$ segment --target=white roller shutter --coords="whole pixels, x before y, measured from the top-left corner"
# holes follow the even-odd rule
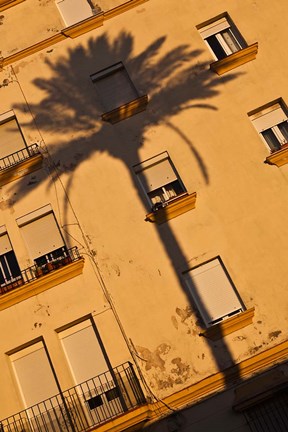
[[[165,153],[150,159],[149,161],[140,164],[135,167],[135,171],[142,185],[148,193],[149,192],[155,190],[167,184],[177,180],[177,176],[171,164],[166,151]]]
[[[94,84],[104,106],[107,111],[110,111],[123,105],[137,98],[138,96],[136,90],[127,73],[125,68],[122,66],[112,68],[107,70],[107,72],[105,75],[101,72],[98,78],[97,73],[91,77]]]
[[[37,258],[64,246],[64,243],[58,227],[53,213],[50,213],[20,227],[21,231],[30,253],[32,259],[37,259]]]
[[[200,28],[199,31],[204,40],[205,39],[212,35],[214,35],[230,27],[230,26],[226,18],[224,17],[220,19],[207,25],[207,26]]]
[[[278,105],[269,111],[265,112],[257,117],[251,119],[254,126],[259,133],[267,129],[271,128],[284,121],[287,121],[287,117],[282,108]]]
[[[64,21],[66,26],[70,26],[79,22],[92,16],[92,11],[87,0],[61,0],[56,2],[56,4]]]
[[[0,124],[0,158],[5,157],[26,147],[26,146],[16,120],[17,119],[13,118]]]
[[[0,236],[0,255],[3,255],[12,250],[12,247],[9,238],[7,234],[4,234]]]
[[[229,314],[239,310],[242,310],[243,308],[231,284],[218,259],[215,259],[184,274],[184,278],[188,288],[194,300],[196,305],[200,312],[204,321],[205,325],[209,326],[215,321],[227,316]]]
[[[38,342],[10,356],[13,368],[19,388],[25,407],[29,407],[51,397],[59,392],[47,355],[42,342]]]
[[[59,334],[70,369],[76,384],[78,384],[88,380],[108,370],[108,367],[90,320],[86,320],[66,330],[59,333]]]

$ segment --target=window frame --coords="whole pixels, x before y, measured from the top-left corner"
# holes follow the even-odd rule
[[[62,238],[61,239],[64,244],[52,250],[41,255],[35,257],[29,247],[29,241],[26,240],[25,236],[22,229],[22,235],[28,251],[31,260],[39,267],[44,266],[50,262],[53,262],[65,257],[67,253],[67,246],[63,236],[51,205],[49,204],[16,219],[19,229],[23,228],[28,225],[32,226],[33,231],[33,222],[36,222],[46,217],[51,215],[53,223],[55,221],[55,229],[57,229],[57,233],[56,237]],[[31,249],[33,250],[34,244]]]
[[[224,13],[196,27],[197,28],[202,38],[207,46],[215,61],[219,61],[247,47],[247,44],[235,25],[228,14]],[[216,54],[207,40],[210,37],[215,37],[221,47],[226,55],[225,57],[218,58]],[[234,40],[235,45],[238,45],[238,49],[236,51],[232,51],[222,34],[226,30]],[[205,33],[208,33],[208,36],[204,36]]]
[[[258,42],[248,45],[235,24],[227,12],[225,12],[196,26],[197,29],[200,35],[212,56],[214,61],[210,64],[210,70],[220,75],[230,71],[235,68],[255,59],[258,51]],[[223,34],[227,30],[232,41],[237,48],[234,52],[223,35]],[[214,48],[209,44],[208,38],[217,43]],[[218,48],[224,55],[221,53],[217,55]]]
[[[260,136],[265,145],[265,147],[269,150],[270,154],[280,151],[288,144],[288,136],[286,140],[284,135],[278,126],[286,122],[288,125],[288,111],[284,101],[280,98],[254,110],[248,113],[248,116],[255,129]],[[276,138],[279,148],[273,149],[269,144],[264,135],[265,131],[270,131],[273,133],[273,137]],[[273,118],[273,114],[279,109],[279,120],[276,124]],[[267,123],[271,124],[267,128]]]
[[[182,275],[185,285],[200,315],[205,328],[209,331],[211,329],[215,326],[220,325],[231,318],[235,318],[239,315],[242,315],[247,309],[244,304],[233,281],[224,264],[220,256],[216,256],[202,263],[183,272]],[[207,317],[208,315],[207,308],[207,304],[205,305],[199,294],[196,293],[193,284],[195,284],[195,277],[193,282],[192,272],[203,267],[213,263],[213,261],[218,262],[219,267],[222,269],[222,273],[221,277],[224,277],[224,280],[228,283],[227,288],[232,290],[230,294],[234,298],[232,304],[235,300],[235,306],[238,301],[239,308],[236,310],[228,310],[227,308],[227,313],[216,319],[208,321]],[[225,293],[221,286],[221,294]]]
[[[96,84],[96,92],[99,97],[100,103],[104,111],[101,116],[102,120],[114,124],[120,121],[130,117],[140,112],[145,110],[148,103],[148,95],[143,95],[141,96],[129,74],[127,69],[123,62],[121,61],[100,70],[90,75],[90,78],[93,84]],[[134,93],[134,97],[131,99],[128,94],[127,101],[125,101],[120,103],[119,106],[116,102],[116,106],[107,108],[105,106],[105,95],[101,95],[101,91],[97,90],[97,82],[100,82],[101,80],[111,76],[118,72],[122,72],[124,78],[127,82],[127,91]]]
[[[169,205],[176,200],[188,195],[187,190],[168,152],[164,151],[148,159],[133,166],[133,169],[142,190],[145,196],[147,202],[152,212],[154,212],[160,209]],[[176,179],[169,183],[165,183],[161,186],[148,192],[147,189],[141,180],[139,174],[146,170],[150,170],[148,169],[167,160],[176,178]],[[180,187],[183,191],[175,196],[169,198],[167,189],[164,188],[176,181],[178,182]],[[162,189],[162,196],[166,195],[167,199],[163,201],[159,202],[159,207],[157,202],[153,204],[152,200],[148,195],[155,191]]]
[[[6,240],[9,245],[9,249],[7,252],[3,253],[0,252],[0,294],[3,289],[5,292],[5,288],[8,284],[23,280],[22,279],[22,275],[20,267],[15,253],[9,236],[5,226],[0,226],[0,240],[4,236],[8,237]],[[14,263],[15,267],[13,270],[11,263],[10,256],[12,252],[12,256]],[[7,275],[10,275],[8,280]],[[3,278],[3,284],[1,281]],[[8,257],[8,253],[9,255],[9,260]]]

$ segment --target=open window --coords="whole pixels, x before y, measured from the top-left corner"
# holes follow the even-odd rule
[[[248,115],[253,125],[266,145],[272,155],[265,160],[268,162],[280,166],[288,162],[288,132],[287,109],[282,99],[275,101],[249,113]]]
[[[12,110],[8,112],[0,115],[0,143],[1,141],[0,150],[0,186],[34,171],[40,167],[42,162],[42,156],[39,151],[38,144],[27,145],[17,120]]]
[[[152,212],[147,215],[145,219],[153,222],[162,223],[170,219],[195,207],[196,194],[193,194],[193,200],[189,199],[190,195],[188,193],[167,152],[162,153],[132,167],[145,194]],[[180,200],[181,202],[181,206],[179,207]]]
[[[8,235],[4,226],[0,228],[0,293],[5,293],[7,290],[7,284],[13,284],[16,286],[22,284],[21,270],[20,269]]]
[[[247,325],[245,313],[245,320],[243,320],[239,328],[238,321],[235,327],[235,318],[236,318],[247,311],[220,257],[217,257],[182,274],[188,290],[202,318],[204,325],[208,330],[202,334],[209,337],[210,335],[216,339],[232,332],[244,326],[243,321]],[[209,331],[213,326],[217,326],[216,330]],[[251,324],[250,314],[248,324]]]
[[[230,70],[255,58],[258,47],[257,43],[249,46],[247,44],[237,28],[227,13],[223,14],[218,16],[197,26],[201,36],[204,40],[209,50],[214,58],[215,62],[210,65],[211,69],[220,75],[225,72]]]
[[[129,117],[145,109],[148,101],[147,95],[141,97],[129,76],[127,71],[122,62],[120,62],[93,74],[90,76],[95,87],[104,110],[104,114],[102,114],[102,120],[107,121],[113,124],[119,121]]]
[[[53,212],[51,206],[47,205],[16,220],[23,236],[29,252],[31,259],[34,260],[35,264],[40,267],[50,263],[54,263],[67,257],[68,253]]]

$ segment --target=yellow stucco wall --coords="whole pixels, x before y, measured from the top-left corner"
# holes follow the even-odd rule
[[[286,6],[284,0],[274,4],[267,0],[232,2],[228,0],[177,2],[170,0],[151,0],[104,22],[103,26],[76,38],[65,40],[4,67],[0,75],[0,114],[13,108],[28,144],[38,142],[43,150],[44,162],[43,169],[1,187],[0,225],[6,225],[21,269],[33,264],[15,221],[19,217],[44,205],[51,204],[68,246],[77,246],[85,258],[84,274],[0,312],[1,345],[0,366],[2,372],[0,402],[2,418],[22,408],[6,353],[31,340],[43,335],[62,388],[73,385],[55,329],[92,313],[113,366],[132,358],[100,284],[95,262],[127,336],[136,347],[139,363],[150,387],[158,397],[165,397],[216,372],[250,357],[287,339],[287,294],[288,267],[286,263],[288,230],[286,219],[288,211],[287,192],[288,166],[278,168],[263,163],[269,153],[247,116],[248,112],[280,97],[288,101],[287,71],[288,61],[284,53]],[[197,312],[182,283],[182,271],[220,255],[246,307],[255,309],[253,324],[214,343],[198,335],[202,330]],[[196,208],[160,226],[144,221],[149,208],[133,171],[132,166],[164,151],[168,152],[189,193],[197,192]],[[0,32],[0,48],[4,58],[49,37],[64,27],[54,2],[27,0],[5,12]],[[122,60],[138,91],[150,97],[146,111],[114,125],[101,122],[102,107],[89,75]],[[209,69],[212,57],[195,26],[227,11],[248,44],[258,42],[259,50],[255,60],[219,77]]]

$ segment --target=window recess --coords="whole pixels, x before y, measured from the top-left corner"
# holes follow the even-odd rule
[[[266,162],[272,164],[279,166],[286,164],[288,161],[288,127],[287,110],[283,101],[279,100],[250,113],[248,115],[253,125],[259,134],[272,156],[266,158]]]
[[[91,75],[91,79],[95,87],[104,110],[104,114],[102,114],[102,120],[107,121],[113,124],[144,110],[148,102],[148,95],[140,96],[128,74],[128,73],[122,62],[120,62]]]
[[[56,4],[64,22],[67,27],[71,26],[80,22],[94,15],[94,9],[92,9],[92,4],[85,0],[56,0]]]
[[[169,219],[187,211],[195,207],[196,194],[193,194],[193,202],[191,207],[190,197],[167,152],[164,152],[160,154],[134,166],[134,171],[150,205],[152,213],[147,215],[145,219],[153,222],[162,223]],[[184,201],[182,201],[182,209],[180,213],[179,201],[185,199],[186,197],[185,205],[183,206]],[[167,207],[169,207],[175,210],[169,212]]]
[[[204,325],[208,330],[204,331],[201,335],[217,339],[238,329],[251,323],[252,318],[255,310],[249,310],[249,320],[242,319],[241,314],[246,313],[246,309],[237,292],[235,287],[222,262],[219,256],[203,264],[184,273],[183,274],[184,281],[191,296],[202,318]],[[235,319],[242,322],[241,326],[235,324]],[[213,326],[217,326],[217,331],[213,330]]]
[[[9,356],[23,403],[25,407],[29,407],[41,402],[58,393],[59,389],[53,372],[48,354],[42,341],[39,341],[14,353]]]
[[[14,252],[9,238],[7,232],[3,231],[4,227],[0,227],[0,284],[1,288],[0,289],[0,293],[2,292],[2,288],[11,282],[16,286],[20,285],[23,283],[20,269]]]
[[[43,157],[40,152],[37,144],[34,144],[27,146],[16,118],[12,110],[8,112],[0,115],[0,143],[1,141],[0,150],[0,186],[10,182],[16,179],[32,172],[41,167]]]
[[[201,36],[204,40],[215,60],[215,62],[210,65],[211,70],[212,70],[220,75],[255,58],[257,53],[258,45],[256,44],[249,46],[247,44],[230,18],[227,13],[225,13],[207,22],[197,26],[198,29]]]

